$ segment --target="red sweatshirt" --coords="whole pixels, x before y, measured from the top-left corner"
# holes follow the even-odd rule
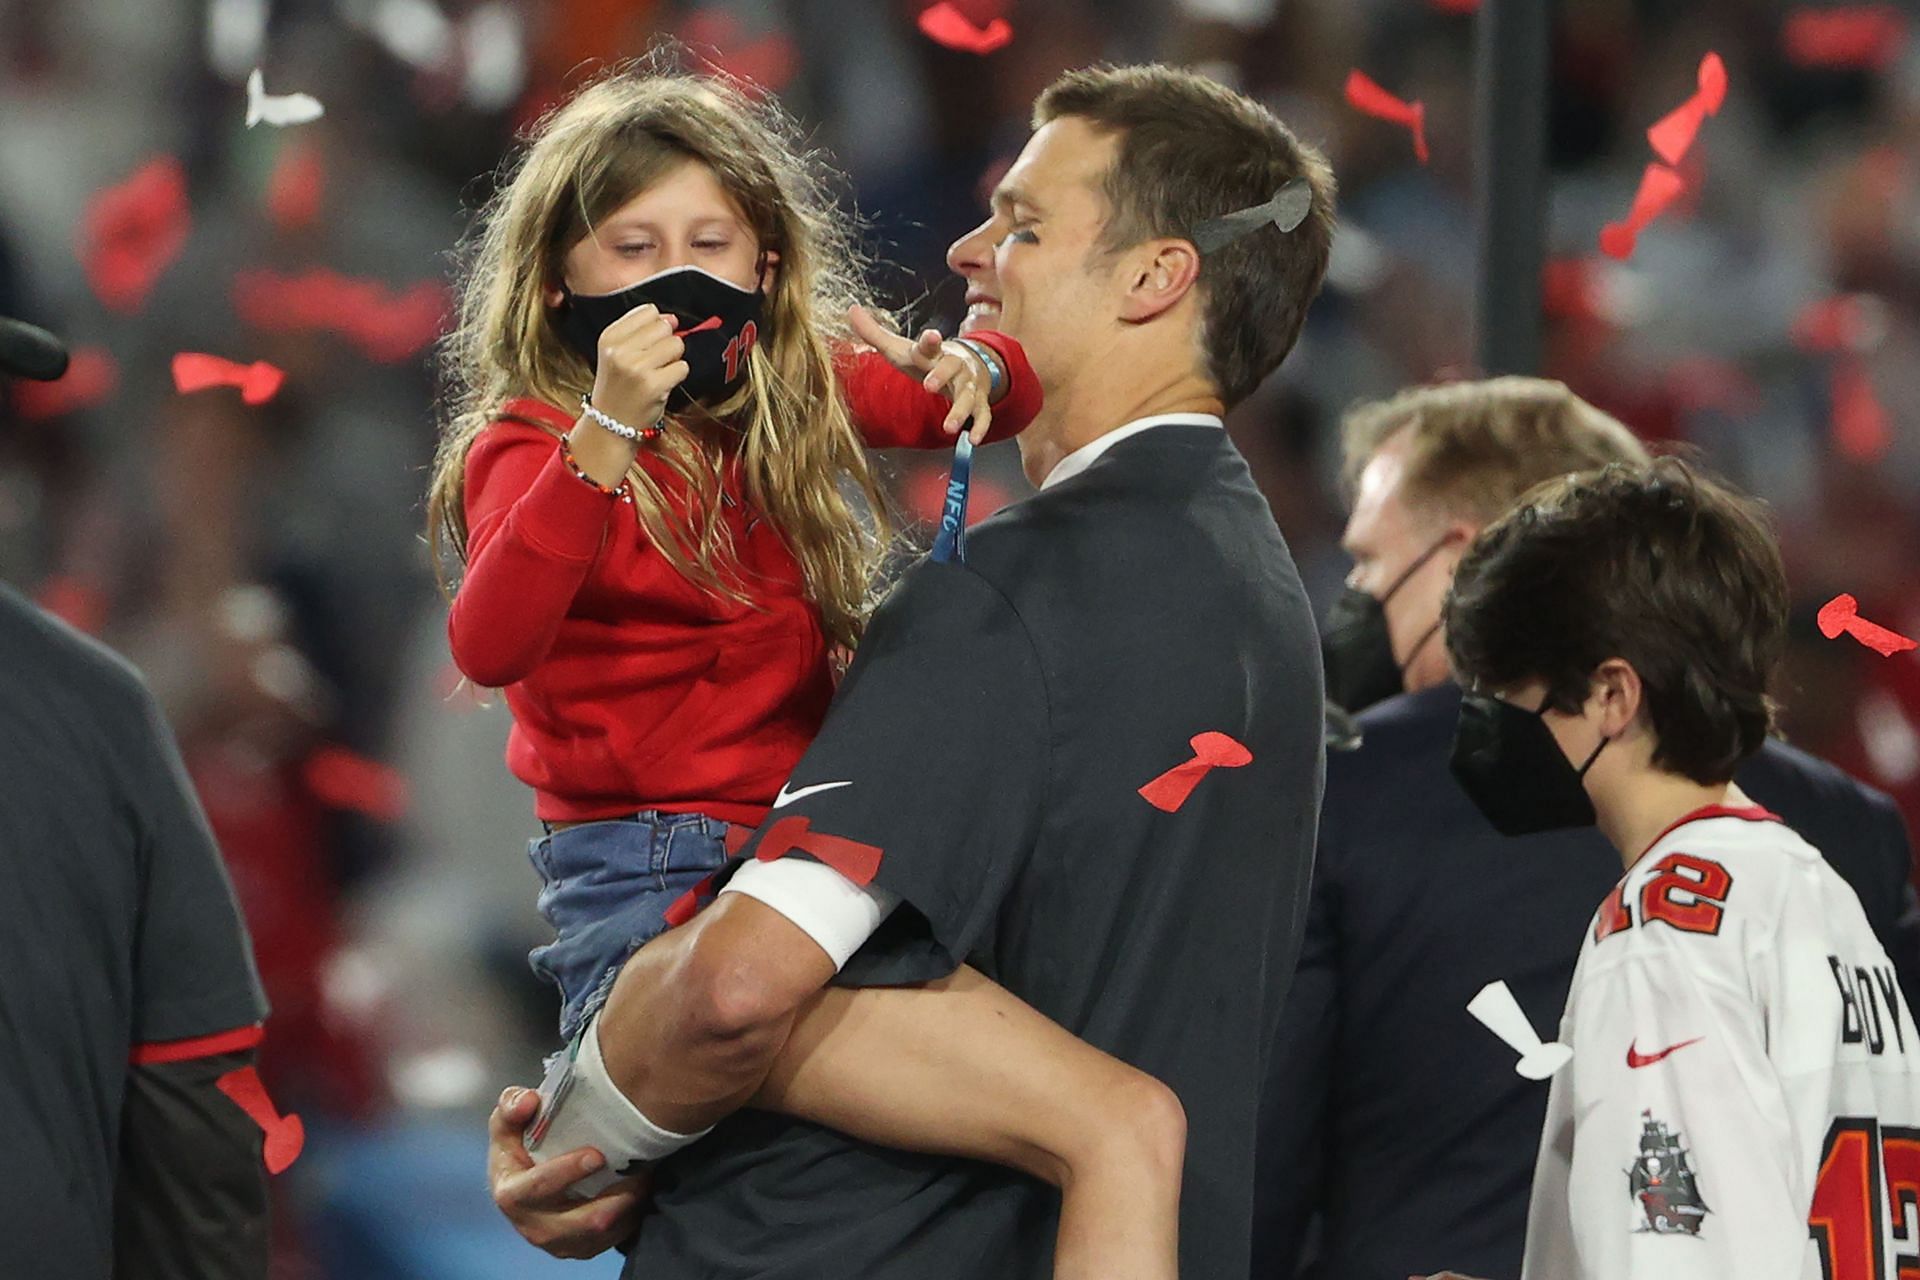
[[[757,826],[823,720],[833,687],[822,620],[805,595],[801,567],[772,523],[746,503],[737,457],[722,474],[723,511],[753,605],[715,596],[684,577],[654,548],[629,503],[600,493],[568,470],[554,433],[570,430],[575,414],[524,397],[511,402],[471,446],[465,480],[469,564],[448,618],[451,651],[459,670],[480,686],[503,688],[514,720],[506,755],[510,771],[537,791],[537,816],[548,821],[583,821],[651,809],[705,814]],[[944,447],[954,439],[939,428],[951,403],[869,351],[843,357],[838,369],[857,426],[871,447]],[[969,334],[993,348],[1010,374],[1010,387],[994,411],[993,439],[1023,430],[1041,406],[1038,383],[1018,344],[996,332]],[[644,450],[639,459],[682,515],[685,487]]]

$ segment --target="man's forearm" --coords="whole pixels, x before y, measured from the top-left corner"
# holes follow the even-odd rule
[[[701,1131],[746,1103],[758,1090],[789,1035],[798,1008],[833,977],[834,963],[815,943],[776,912],[751,898],[728,894],[686,924],[655,939],[637,953],[622,972],[597,1023],[600,1051],[612,1081],[638,1110],[662,1128],[683,1133]]]

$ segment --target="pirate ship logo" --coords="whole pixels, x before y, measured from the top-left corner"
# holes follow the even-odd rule
[[[1697,1236],[1708,1210],[1678,1133],[1653,1118],[1650,1111],[1644,1110],[1638,1157],[1627,1171],[1631,1194],[1644,1213],[1645,1223],[1635,1229],[1640,1232]]]

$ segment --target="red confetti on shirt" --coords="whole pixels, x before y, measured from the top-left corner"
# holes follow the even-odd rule
[[[1351,70],[1345,85],[1345,98],[1350,105],[1367,115],[1406,127],[1411,133],[1416,158],[1421,165],[1428,162],[1429,155],[1424,129],[1424,104],[1419,101],[1404,101],[1389,92],[1358,70]]]
[[[1727,71],[1718,53],[1709,52],[1703,59],[1697,73],[1698,88],[1693,96],[1647,130],[1648,140],[1654,151],[1670,166],[1677,166],[1690,149],[1706,117],[1717,113],[1724,102],[1727,90]]]
[[[283,1117],[278,1113],[253,1065],[227,1072],[216,1080],[217,1087],[259,1125],[265,1135],[263,1157],[269,1173],[277,1175],[292,1165],[304,1147],[304,1128],[299,1115],[290,1114]]]
[[[720,873],[716,871],[704,877],[691,888],[674,900],[663,914],[663,922],[670,928],[678,927],[690,920],[716,897],[714,890]]]
[[[722,318],[716,315],[689,327],[675,330],[673,336],[678,337],[684,337],[719,328],[723,324]]]
[[[22,419],[35,421],[59,417],[97,406],[109,400],[118,388],[119,372],[117,361],[102,347],[83,347],[72,352],[66,373],[59,379],[45,382],[17,381],[12,388],[15,410]]]
[[[90,286],[106,307],[126,314],[139,310],[160,277],[184,250],[191,228],[185,171],[178,159],[165,154],[148,162],[124,181],[95,194],[81,220],[76,249]]]
[[[172,373],[177,392],[187,394],[215,387],[229,386],[238,388],[245,403],[255,405],[266,403],[278,392],[284,380],[285,374],[272,364],[262,361],[246,365],[203,353],[181,352],[172,359]]]
[[[978,25],[948,0],[942,0],[919,13],[917,24],[920,31],[936,43],[951,49],[982,56],[992,53],[1008,44],[1015,33],[1004,17],[994,17],[983,26]]]
[[[1827,8],[1799,8],[1789,14],[1781,30],[1781,46],[1787,60],[1802,67],[1856,69],[1883,71],[1893,65],[1903,51],[1908,35],[1908,19],[1895,8],[1886,4]]]
[[[406,814],[411,802],[410,788],[404,776],[391,767],[368,759],[343,747],[323,746],[312,752],[304,764],[302,775],[308,792],[330,808],[359,813],[381,822],[395,822]]]
[[[1850,594],[1841,594],[1824,604],[1817,615],[1817,625],[1824,636],[1832,640],[1844,631],[1866,646],[1885,656],[1920,647],[1920,643],[1858,616],[1858,601]]]
[[[1252,754],[1244,745],[1225,733],[1209,730],[1195,736],[1189,741],[1194,757],[1160,775],[1139,789],[1139,794],[1151,804],[1165,812],[1174,812],[1183,806],[1204,776],[1215,767],[1240,768],[1252,762]]]
[[[1684,182],[1676,172],[1656,162],[1647,166],[1627,218],[1623,222],[1610,223],[1600,232],[1599,245],[1603,252],[1616,259],[1625,260],[1634,252],[1640,232],[1670,206],[1683,190]]]
[[[781,819],[766,831],[755,854],[758,861],[773,861],[796,850],[803,851],[861,887],[871,883],[879,868],[883,855],[881,848],[825,833],[810,831],[810,821],[806,816],[792,815]]]
[[[444,283],[425,281],[397,293],[377,282],[351,278],[323,267],[291,276],[268,270],[242,271],[235,276],[231,300],[244,324],[263,332],[332,332],[343,336],[374,361],[393,364],[411,358],[433,343],[440,333],[451,301]]]

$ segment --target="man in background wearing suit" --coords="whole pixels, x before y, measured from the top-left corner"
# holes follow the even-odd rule
[[[1329,698],[1359,714],[1360,747],[1330,756],[1306,936],[1263,1093],[1253,1275],[1258,1280],[1311,1276],[1355,1280],[1394,1280],[1447,1267],[1472,1275],[1518,1275],[1547,1087],[1515,1074],[1513,1053],[1465,1011],[1483,984],[1504,979],[1537,1030],[1556,1028],[1587,923],[1620,874],[1618,854],[1591,828],[1506,839],[1493,830],[1453,779],[1447,764],[1461,697],[1447,664],[1440,609],[1456,564],[1476,533],[1538,481],[1648,455],[1626,428],[1553,382],[1510,377],[1412,390],[1353,412],[1343,425],[1344,477],[1353,505],[1343,542],[1355,562],[1345,595],[1329,614],[1326,641]],[[1738,773],[1739,786],[1805,834],[1854,890],[1911,993],[1916,951],[1907,920],[1910,845],[1892,802],[1823,762],[1775,740]]]

